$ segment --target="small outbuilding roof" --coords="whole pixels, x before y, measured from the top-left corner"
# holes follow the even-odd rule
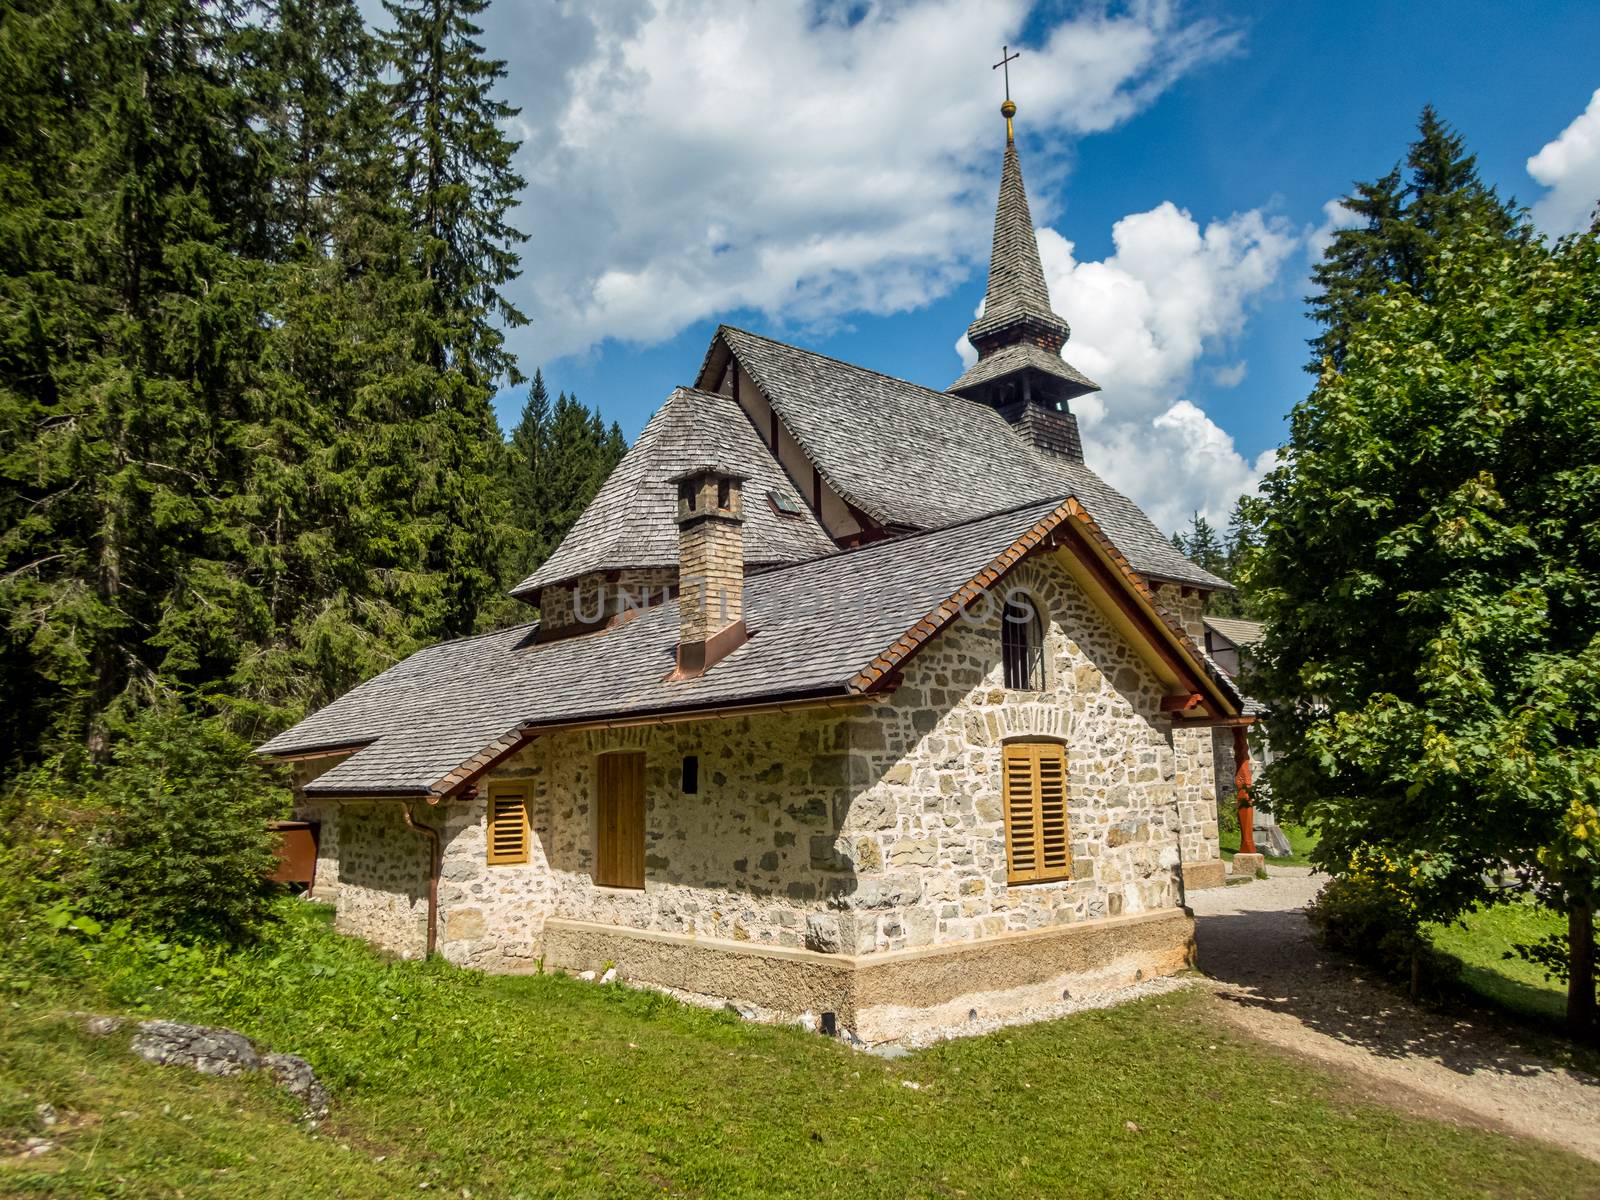
[[[1259,643],[1263,635],[1263,625],[1259,622],[1238,618],[1226,618],[1207,615],[1204,620],[1206,626],[1236,646],[1248,648]]]

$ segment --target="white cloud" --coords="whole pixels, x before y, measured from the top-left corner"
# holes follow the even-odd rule
[[[518,163],[529,184],[516,222],[532,235],[514,296],[534,322],[511,341],[530,363],[584,350],[606,337],[656,342],[701,318],[752,307],[781,322],[824,322],[852,312],[891,313],[924,305],[962,281],[986,250],[1000,125],[989,43],[1021,40],[1030,0],[926,0],[848,5],[787,0],[647,0],[577,6],[547,2],[494,5],[485,15],[487,48],[509,60],[506,96],[524,109],[514,128],[525,141]],[[1231,50],[1236,38],[1209,22],[1184,20],[1169,0],[1138,0],[1115,14],[1093,8],[1066,21],[1047,13],[1047,30],[1012,69],[1023,137],[1040,130],[1057,140],[1111,128],[1138,112],[1193,65]],[[1034,175],[1047,178],[1047,160],[1038,156]]]
[[[1212,381],[1219,387],[1226,389],[1236,387],[1248,376],[1248,363],[1241,360],[1230,364],[1220,365],[1212,369],[1211,374]]]
[[[1039,230],[1041,255],[1054,307],[1073,327],[1064,355],[1103,388],[1073,401],[1092,467],[1141,504],[1161,528],[1185,526],[1194,510],[1221,524],[1239,495],[1254,489],[1274,461],[1270,450],[1249,461],[1237,451],[1233,439],[1184,394],[1206,355],[1226,348],[1243,328],[1253,307],[1276,281],[1282,267],[1302,242],[1282,219],[1253,210],[1210,222],[1203,230],[1189,213],[1166,201],[1152,210],[1123,217],[1113,228],[1114,254],[1101,261],[1077,261],[1073,244],[1050,227]],[[1230,387],[1241,381],[1247,364],[1238,361],[1215,368],[1217,383]],[[969,362],[972,351],[963,338],[958,348]]]
[[[1356,227],[1362,223],[1362,217],[1345,206],[1341,198],[1325,201],[1322,209],[1324,218],[1321,224],[1306,235],[1306,251],[1308,261],[1315,265],[1321,262],[1325,251],[1332,242],[1335,234],[1341,230]]]
[[[1572,121],[1561,133],[1527,161],[1526,168],[1531,176],[1550,191],[1532,206],[1533,219],[1541,230],[1557,236],[1587,228],[1600,200],[1600,88],[1592,96],[1585,111]]]

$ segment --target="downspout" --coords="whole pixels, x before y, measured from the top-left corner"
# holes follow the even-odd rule
[[[402,802],[402,813],[407,828],[429,841],[429,882],[426,935],[426,958],[431,959],[436,952],[438,920],[438,896],[440,872],[440,837],[437,829],[416,824],[412,817],[409,802]]]

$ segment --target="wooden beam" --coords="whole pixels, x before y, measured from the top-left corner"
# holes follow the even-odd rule
[[[1257,721],[1258,717],[1241,715],[1220,717],[1210,716],[1194,718],[1180,717],[1174,719],[1174,727],[1213,728],[1222,728],[1251,725]]]
[[[1162,697],[1160,704],[1160,711],[1167,713],[1180,713],[1189,711],[1203,704],[1204,697],[1199,692],[1180,695]]]

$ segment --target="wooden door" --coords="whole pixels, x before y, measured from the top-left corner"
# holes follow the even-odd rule
[[[630,752],[599,756],[597,773],[596,884],[615,887],[644,888],[644,838],[645,820],[644,753]]]

